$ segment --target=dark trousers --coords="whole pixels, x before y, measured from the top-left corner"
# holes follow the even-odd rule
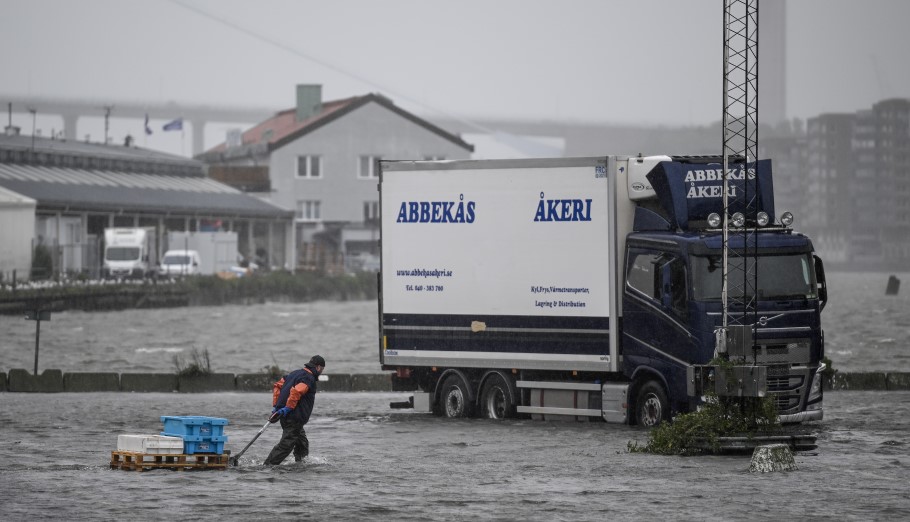
[[[293,451],[295,457],[295,461],[300,461],[309,454],[309,443],[304,429],[304,425],[301,421],[293,419],[283,418],[280,421],[283,431],[281,439],[275,446],[265,460],[264,464],[269,465],[280,465],[289,454]]]

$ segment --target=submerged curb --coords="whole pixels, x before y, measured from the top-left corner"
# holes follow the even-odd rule
[[[165,373],[64,372],[51,368],[36,376],[24,369],[11,369],[8,373],[0,372],[0,392],[35,392],[40,393],[73,392],[170,392],[201,393],[226,391],[249,392],[271,391],[273,382],[271,377],[263,373],[241,374],[217,373],[202,376],[186,377]],[[910,391],[910,372],[859,372],[855,373],[838,373],[824,379],[824,391]],[[404,391],[393,385],[394,373],[369,374],[327,374],[328,381],[319,381],[319,392],[375,392]]]
[[[275,379],[263,373],[249,374],[216,373],[189,377],[166,373],[71,372],[67,373],[54,369],[49,369],[37,376],[24,369],[10,369],[9,374],[0,371],[0,392],[29,392],[44,393],[67,392],[153,392],[168,393],[172,392],[191,393],[228,392],[254,392],[271,391]],[[319,382],[318,389],[322,392],[345,392],[358,391],[373,392],[393,391],[392,373],[374,374],[326,374],[328,380]]]

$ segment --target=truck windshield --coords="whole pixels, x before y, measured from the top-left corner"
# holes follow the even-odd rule
[[[111,261],[134,261],[140,259],[140,248],[136,247],[110,247],[106,249],[105,255],[105,259]]]
[[[766,255],[757,258],[757,291],[759,300],[811,299],[817,298],[817,287],[813,263],[808,253],[794,255]],[[722,298],[722,283],[723,261],[721,255],[692,256],[691,260],[694,297],[697,300],[718,300]],[[752,287],[755,286],[756,258],[748,258],[748,285],[743,283],[743,259],[731,257],[727,259],[730,265],[728,280],[728,294],[732,297],[743,297],[743,286],[747,286],[749,294],[745,297],[752,297]]]

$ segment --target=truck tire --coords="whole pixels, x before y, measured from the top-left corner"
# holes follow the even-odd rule
[[[481,409],[481,415],[486,418],[495,419],[500,419],[511,418],[515,416],[515,404],[511,390],[505,379],[500,374],[493,374],[487,380],[483,388],[480,405]]]
[[[656,427],[660,424],[669,420],[670,409],[666,393],[661,384],[653,380],[647,380],[639,389],[636,397],[635,406],[635,420],[637,425],[650,428]]]
[[[442,416],[450,418],[461,418],[473,416],[473,406],[470,401],[470,394],[466,383],[457,375],[454,374],[447,377],[443,383],[439,397],[439,410]]]

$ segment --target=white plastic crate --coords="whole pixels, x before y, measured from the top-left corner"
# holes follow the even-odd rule
[[[122,434],[118,436],[117,451],[124,451],[151,454],[184,454],[184,442],[182,438],[176,437],[157,435]]]

